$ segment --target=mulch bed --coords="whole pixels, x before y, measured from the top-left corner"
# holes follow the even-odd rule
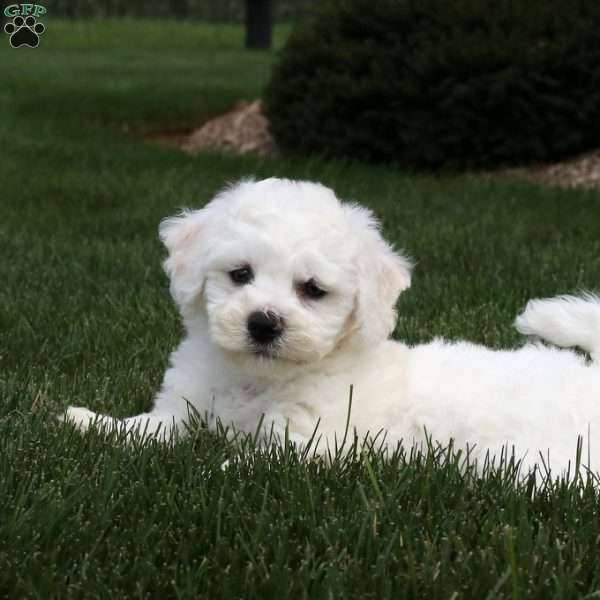
[[[147,134],[143,137],[148,141],[175,145],[188,152],[193,153],[208,148],[219,148],[243,154],[252,153],[267,157],[279,154],[275,142],[269,130],[269,123],[263,112],[261,100],[248,101],[240,100],[231,111],[206,121],[200,127],[190,130],[169,130]],[[558,187],[600,188],[600,150],[595,150],[576,157],[550,164],[512,168],[494,171],[494,175],[508,175],[522,177],[537,182]]]

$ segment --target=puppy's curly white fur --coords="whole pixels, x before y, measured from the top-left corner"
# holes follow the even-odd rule
[[[67,418],[83,430],[92,424],[143,430],[146,434],[169,437],[187,422],[191,407],[201,415],[210,414],[237,430],[255,433],[258,423],[282,435],[286,428],[293,442],[307,443],[319,422],[322,449],[343,437],[346,426],[350,385],[355,391],[349,426],[361,437],[385,430],[387,444],[425,442],[427,435],[444,445],[452,438],[456,446],[471,447],[471,457],[497,456],[509,447],[527,468],[547,457],[553,470],[565,471],[574,459],[578,435],[589,441],[590,468],[600,469],[600,366],[570,351],[530,343],[514,351],[497,351],[465,342],[453,343],[439,339],[413,348],[388,339],[395,326],[397,296],[410,285],[411,262],[384,242],[373,214],[361,205],[341,203],[331,190],[319,184],[273,178],[256,182],[248,179],[222,191],[203,209],[185,212],[160,224],[160,235],[169,253],[164,265],[186,329],[186,337],[174,353],[151,412],[119,421],[76,406],[67,409]],[[598,359],[600,347],[600,301],[595,295],[531,301],[515,324],[522,333],[535,335],[561,346],[580,346]]]

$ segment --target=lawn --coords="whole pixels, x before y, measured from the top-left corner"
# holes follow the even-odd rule
[[[480,478],[457,467],[457,458],[437,451],[424,456],[402,450],[385,459],[376,450],[334,461],[330,467],[300,461],[292,448],[253,449],[250,441],[230,445],[221,434],[200,429],[174,447],[125,445],[92,433],[81,436],[55,419],[68,404],[81,404],[122,416],[148,409],[170,354],[182,332],[160,265],[164,252],[157,238],[158,221],[185,206],[201,206],[225,183],[250,174],[319,180],[335,188],[341,197],[368,203],[383,220],[386,236],[417,259],[412,289],[402,296],[396,337],[414,344],[437,336],[464,337],[500,348],[522,343],[510,323],[528,298],[600,287],[600,193],[543,188],[515,180],[468,176],[412,176],[389,169],[322,161],[315,157],[273,160],[209,153],[191,157],[172,148],[144,144],[133,133],[189,123],[230,108],[238,98],[256,98],[268,79],[273,53],[242,51],[243,31],[238,27],[128,21],[66,22],[49,19],[39,48],[12,50],[6,38],[0,49],[0,181],[0,597],[13,598],[456,598],[600,598],[600,539],[600,496],[589,484],[516,485],[510,473],[491,472]],[[287,30],[281,29],[275,38],[280,45]]]

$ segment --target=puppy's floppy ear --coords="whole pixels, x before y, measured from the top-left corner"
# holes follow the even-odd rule
[[[357,263],[358,283],[355,325],[359,341],[367,345],[387,339],[394,329],[396,322],[395,306],[400,293],[410,286],[412,263],[408,258],[396,252],[381,236],[378,222],[370,210],[358,205],[344,205],[344,209],[352,231],[359,246],[359,254]]]
[[[183,211],[180,215],[163,220],[159,227],[159,236],[169,252],[163,266],[170,280],[170,288],[172,296],[182,309],[193,302],[201,293],[204,281],[201,241],[206,219],[206,209],[191,211]]]

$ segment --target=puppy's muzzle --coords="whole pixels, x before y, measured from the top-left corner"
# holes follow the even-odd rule
[[[247,322],[247,327],[248,333],[252,341],[259,344],[264,345],[274,342],[283,332],[283,321],[276,313],[269,311],[265,312],[255,311],[249,315]]]

